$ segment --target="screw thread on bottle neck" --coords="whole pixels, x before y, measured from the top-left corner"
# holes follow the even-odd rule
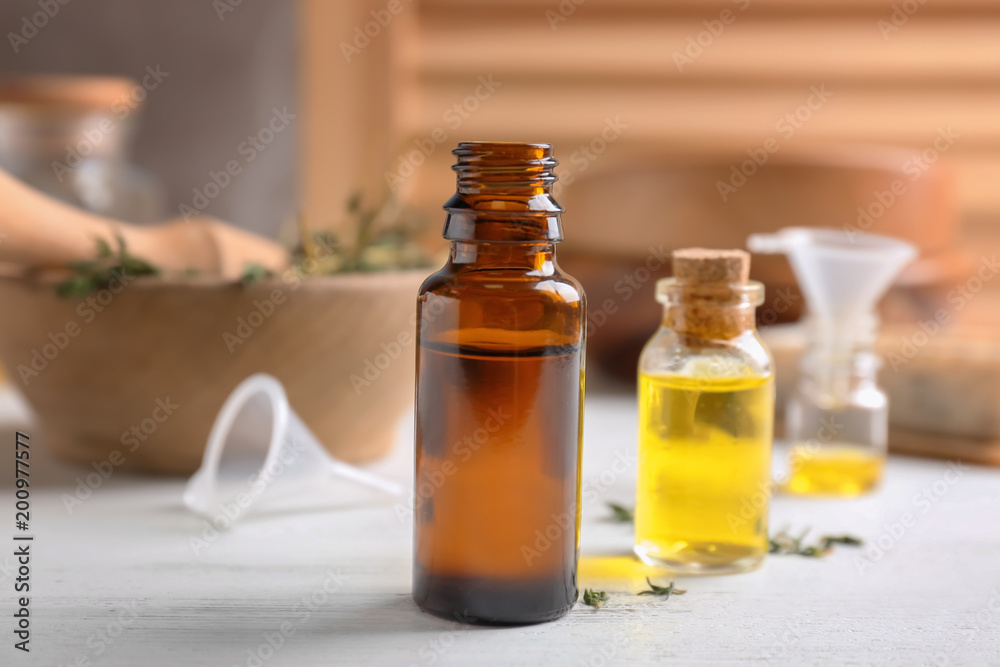
[[[553,243],[563,240],[560,219],[562,209],[552,196],[551,189],[557,178],[553,170],[557,164],[550,145],[494,142],[461,142],[453,152],[459,161],[452,167],[458,176],[457,191],[444,207],[448,214],[443,237],[452,241],[503,243]]]
[[[516,197],[528,197],[547,193],[557,179],[553,171],[558,162],[552,155],[551,145],[498,142],[461,142],[453,152],[459,161],[452,167],[458,176],[458,194],[469,196],[478,196],[490,194],[506,194]]]

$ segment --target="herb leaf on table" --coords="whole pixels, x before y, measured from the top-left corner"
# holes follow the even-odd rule
[[[858,547],[863,545],[863,541],[859,538],[846,534],[838,536],[823,536],[820,541],[823,546],[828,549],[835,544]]]
[[[648,576],[645,580],[651,589],[639,592],[638,595],[650,595],[661,596],[665,599],[669,598],[672,595],[683,595],[688,591],[676,588],[674,582],[672,581],[666,586],[659,586],[652,583]]]
[[[583,595],[583,602],[588,605],[594,607],[595,609],[599,609],[608,601],[609,597],[607,593],[603,591],[595,591],[592,589],[585,589]]]
[[[632,523],[634,520],[634,510],[628,507],[612,502],[607,502],[606,505],[613,511],[615,521],[623,523]]]
[[[769,545],[769,553],[779,555],[798,555],[806,557],[819,558],[829,555],[833,550],[833,545],[838,544],[850,546],[861,546],[864,542],[859,538],[850,535],[828,536],[821,537],[818,543],[813,545],[804,545],[803,541],[811,529],[807,528],[797,536],[792,536],[787,529],[783,529],[770,538]]]

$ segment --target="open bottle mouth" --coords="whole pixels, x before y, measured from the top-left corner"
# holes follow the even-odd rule
[[[564,211],[551,195],[551,188],[557,179],[553,170],[558,162],[552,155],[552,147],[548,144],[501,142],[461,142],[452,153],[459,159],[453,168],[457,175],[457,192],[443,207],[449,213],[443,236],[450,241],[501,243],[552,243],[563,239],[559,216]]]
[[[541,194],[555,183],[557,177],[553,171],[558,162],[552,155],[552,148],[550,144],[504,142],[460,142],[452,152],[458,160],[452,168],[458,175],[458,192],[465,195],[485,194],[490,191],[512,191],[520,196],[527,194]]]

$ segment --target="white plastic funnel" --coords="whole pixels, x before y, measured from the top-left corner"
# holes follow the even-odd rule
[[[785,253],[789,259],[812,316],[824,322],[847,326],[873,312],[876,304],[901,269],[918,254],[913,245],[900,240],[877,235],[853,233],[833,229],[789,227],[772,234],[752,234],[747,241],[748,250],[758,253]]]
[[[283,387],[277,379],[267,374],[256,374],[243,381],[230,395],[217,416],[207,443],[201,468],[190,478],[183,497],[184,503],[194,511],[226,527],[263,499],[308,495],[314,503],[316,492],[331,491],[333,477],[339,476],[392,495],[401,495],[402,487],[394,482],[334,459],[323,447],[290,407]],[[265,428],[269,416],[270,428]]]

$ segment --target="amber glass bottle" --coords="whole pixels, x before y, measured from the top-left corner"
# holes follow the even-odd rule
[[[417,301],[416,463],[413,597],[422,610],[464,622],[499,624],[535,623],[565,615],[577,599],[576,572],[579,538],[580,461],[584,367],[585,298],[578,283],[560,271],[555,261],[555,244],[562,239],[560,208],[551,195],[556,161],[548,144],[461,142],[455,151],[458,190],[444,207],[448,213],[443,236],[451,242],[449,262],[422,284]]]

